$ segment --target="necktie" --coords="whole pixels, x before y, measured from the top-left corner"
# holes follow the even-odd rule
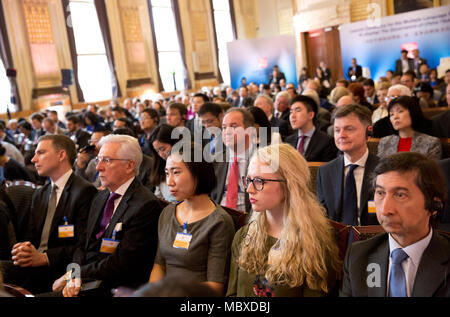
[[[104,210],[100,225],[100,231],[96,234],[96,238],[99,239],[104,234],[105,230],[111,219],[114,211],[114,201],[122,195],[115,193],[111,193],[108,199],[105,207]]]
[[[359,166],[353,164],[349,166],[349,170],[345,179],[344,191],[343,214],[343,223],[347,225],[351,225],[356,226],[358,225],[358,214],[357,199],[357,195],[356,184],[354,176],[354,170]]]
[[[239,167],[237,159],[237,157],[234,157],[234,160],[231,166],[231,168],[229,172],[229,176],[227,189],[226,206],[230,208],[236,209],[237,205],[238,188],[239,172]]]
[[[407,297],[406,286],[406,281],[405,274],[402,267],[401,263],[409,257],[401,248],[399,248],[392,251],[391,254],[392,261],[391,266],[389,281],[389,297]]]
[[[215,139],[214,135],[211,135],[210,140],[210,154],[213,155],[215,154]]]
[[[299,143],[298,150],[301,155],[303,155],[304,151],[304,147],[305,143],[306,135],[302,135]]]
[[[51,192],[48,204],[47,213],[42,232],[41,237],[40,244],[38,248],[38,252],[42,252],[48,249],[48,243],[51,227],[53,220],[57,204],[57,192],[58,187],[54,184]]]

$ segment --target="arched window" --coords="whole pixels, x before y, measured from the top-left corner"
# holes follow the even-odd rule
[[[11,105],[11,86],[9,80],[9,79],[6,75],[6,70],[1,60],[0,61],[0,113],[6,113],[7,111],[7,105]],[[10,106],[10,111],[13,112],[13,110]]]
[[[221,72],[224,83],[230,85],[230,76],[228,56],[227,49],[227,43],[233,41],[234,39],[232,22],[230,10],[230,5],[229,0],[212,0],[215,26],[218,49],[218,55],[220,72]]]
[[[185,88],[184,80],[185,74],[180,51],[179,42],[174,14],[171,2],[170,0],[151,0],[153,22],[159,61],[159,70],[162,83],[165,91],[170,91],[181,90]]]
[[[111,71],[109,66],[96,10],[93,0],[70,0],[70,6],[71,22],[73,27],[78,65],[78,80],[84,96],[85,101],[95,101],[108,100],[112,98],[112,84]]]

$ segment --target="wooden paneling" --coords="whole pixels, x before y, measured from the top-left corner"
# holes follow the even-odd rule
[[[343,77],[341,53],[339,32],[336,26],[332,28],[315,30],[307,33],[306,40],[306,45],[309,75],[313,77],[315,74],[315,68],[319,65],[320,61],[324,61],[330,69],[332,77],[332,82],[334,83]]]

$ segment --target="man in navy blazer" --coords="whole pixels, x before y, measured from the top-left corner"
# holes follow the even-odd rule
[[[320,167],[317,176],[317,193],[319,201],[325,208],[330,219],[338,222],[342,222],[347,211],[343,209],[344,185],[345,179],[351,165],[359,165],[354,171],[358,210],[357,220],[359,225],[377,225],[378,223],[375,213],[369,213],[368,202],[373,200],[373,190],[371,184],[371,174],[379,160],[377,156],[370,154],[367,145],[367,140],[371,123],[371,112],[366,108],[359,105],[348,105],[337,109],[335,114],[334,129],[334,138],[337,147],[343,154],[330,162]]]
[[[375,202],[376,214],[380,224],[386,232],[364,241],[353,243],[348,249],[344,264],[344,276],[340,295],[348,297],[450,297],[450,238],[437,232],[435,226],[446,197],[445,181],[437,162],[418,153],[402,152],[380,160],[374,172]],[[398,254],[403,254],[400,259],[396,260]]]
[[[53,288],[55,292],[63,290],[63,297],[73,297],[78,295],[82,284],[92,280],[101,281],[100,287],[96,290],[96,294],[111,295],[110,289],[121,286],[136,288],[148,281],[157,247],[157,229],[161,206],[156,198],[150,190],[144,187],[136,177],[142,160],[142,153],[139,144],[135,138],[125,135],[110,135],[103,138],[100,142],[101,148],[98,157],[97,169],[102,183],[106,190],[99,192],[93,201],[89,212],[86,233],[73,257],[73,262],[80,265],[81,277],[72,279],[67,282],[63,276],[54,283]],[[112,205],[113,213],[109,212]],[[108,246],[112,241],[114,246]]]
[[[308,161],[328,162],[335,158],[337,154],[337,149],[332,138],[325,133],[316,128],[314,124],[318,110],[318,107],[315,101],[311,98],[304,95],[293,97],[290,108],[290,123],[295,132],[293,134],[286,138],[286,142],[298,150],[304,157]]]
[[[72,167],[76,157],[75,145],[71,139],[66,136],[58,135],[46,135],[39,139],[35,156],[31,159],[35,165],[39,175],[49,177],[51,181],[33,194],[31,209],[28,220],[29,225],[25,234],[25,241],[15,244],[12,251],[13,268],[7,265],[7,278],[11,283],[19,285],[35,293],[50,291],[54,279],[64,273],[67,265],[71,262],[73,254],[81,237],[85,231],[89,208],[92,200],[97,191],[93,185],[73,173]],[[49,207],[49,203],[52,191],[56,185],[56,207],[53,214]],[[61,232],[62,226],[73,226],[68,235],[64,236]]]

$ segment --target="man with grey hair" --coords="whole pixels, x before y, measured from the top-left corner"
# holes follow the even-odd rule
[[[273,115],[273,110],[274,104],[272,99],[267,95],[259,94],[255,100],[254,106],[259,108],[264,111],[271,125],[271,127],[280,129],[278,130],[283,139],[287,137],[292,131],[291,127],[289,122],[278,118]]]
[[[142,154],[139,143],[135,138],[125,135],[109,135],[101,139],[100,144],[101,148],[97,157],[97,168],[101,182],[106,189],[98,193],[92,203],[89,214],[86,233],[74,255],[73,262],[80,265],[81,276],[71,279],[67,284],[64,276],[57,280],[52,287],[54,291],[63,291],[63,296],[68,297],[78,296],[82,281],[93,280],[102,280],[101,286],[93,293],[97,295],[111,295],[110,289],[120,286],[135,288],[147,282],[156,252],[158,239],[157,232],[159,216],[162,208],[154,194],[140,183],[136,176],[142,161]]]
[[[381,138],[395,133],[395,131],[390,120],[389,114],[388,116],[381,119],[375,122],[373,126],[373,138]],[[390,87],[387,94],[387,106],[389,106],[389,103],[394,99],[401,96],[412,96],[412,91],[406,86],[401,84],[397,84]]]
[[[290,104],[291,98],[289,93],[285,91],[282,91],[277,94],[275,98],[274,106],[275,110],[274,115],[277,118],[282,120],[289,121],[290,109]]]

